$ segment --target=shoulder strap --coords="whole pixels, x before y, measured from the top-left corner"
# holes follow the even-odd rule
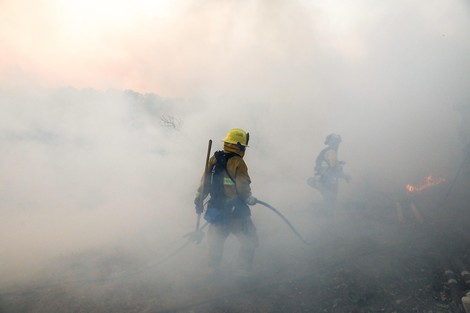
[[[216,151],[214,154],[215,157],[218,165],[222,166],[229,177],[235,184],[236,182],[235,180],[229,172],[227,168],[227,164],[229,159],[236,156],[240,156],[237,154],[232,152],[226,153],[223,151]]]

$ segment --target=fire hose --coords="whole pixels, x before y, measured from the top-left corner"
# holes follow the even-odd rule
[[[186,242],[172,253],[164,258],[158,263],[162,263],[166,261],[176,255],[192,242],[199,244],[202,240],[205,234],[201,231],[208,225],[207,221],[202,227],[196,229],[196,230],[183,236],[188,239]],[[257,200],[256,204],[259,204],[269,209],[282,219],[282,220],[291,230],[296,236],[299,239],[306,245],[312,245],[314,242],[308,242],[281,212],[269,204],[261,200]]]
[[[72,280],[65,283],[75,283],[100,282],[118,279],[122,279],[142,273],[145,270],[163,264],[177,255],[193,242],[197,244],[201,242],[204,236],[203,230],[210,224],[206,222],[206,223],[199,227],[199,222],[197,229],[184,235],[186,241],[172,252],[163,258],[158,260],[158,261],[143,265],[139,268],[131,272],[123,271],[112,277],[88,280],[87,279],[81,280]],[[264,206],[272,211],[282,219],[289,227],[296,236],[306,245],[311,245],[312,243],[306,241],[284,215],[275,208],[264,201],[257,200],[256,204]],[[55,287],[51,285],[45,285],[43,286],[38,286],[34,289],[50,288],[48,289]],[[11,291],[3,294],[14,294],[17,292]],[[56,287],[61,288],[62,284],[57,284]]]
[[[272,211],[276,214],[283,220],[285,224],[287,224],[292,231],[304,244],[309,245],[313,244],[313,242],[309,242],[304,239],[297,230],[282,213],[272,206],[265,202],[260,200],[257,200],[257,204],[263,205],[264,206]]]
[[[261,200],[257,200],[256,204],[259,204],[271,210],[282,219],[282,220],[291,230],[304,244],[309,245],[313,244],[313,242],[309,242],[303,238],[303,237],[298,231],[282,213],[278,210],[269,204]],[[186,243],[177,250],[176,253],[172,253],[171,257],[176,254],[180,251],[191,242],[200,243],[204,235],[202,231],[209,223],[204,223],[203,227],[199,228],[194,231],[183,236],[188,239]],[[168,257],[164,259],[168,259]]]

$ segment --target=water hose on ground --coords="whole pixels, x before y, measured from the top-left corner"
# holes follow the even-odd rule
[[[257,204],[263,205],[272,211],[276,214],[283,220],[285,224],[287,224],[292,231],[304,244],[309,245],[313,244],[313,242],[309,242],[304,239],[297,230],[282,213],[280,213],[277,209],[265,202],[260,200],[257,200]]]

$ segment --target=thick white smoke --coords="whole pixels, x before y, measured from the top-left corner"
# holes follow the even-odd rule
[[[304,181],[312,174],[314,160],[327,134],[334,132],[343,136],[339,157],[347,162],[345,170],[353,176],[352,183],[341,186],[342,201],[364,201],[364,190],[370,188],[384,192],[395,191],[406,184],[432,174],[448,177],[455,173],[459,161],[458,115],[452,106],[469,101],[470,31],[469,6],[463,1],[432,2],[425,1],[382,3],[364,0],[319,2],[288,1],[188,1],[181,5],[167,5],[147,11],[123,10],[130,7],[124,2],[112,3],[120,13],[110,20],[107,11],[95,12],[88,28],[77,22],[89,17],[90,11],[69,8],[66,2],[42,1],[31,4],[23,1],[3,1],[0,5],[0,120],[0,244],[4,252],[2,274],[12,276],[59,255],[116,245],[146,249],[165,244],[194,227],[193,196],[202,172],[208,138],[214,140],[214,149],[221,149],[220,140],[231,127],[242,127],[252,134],[246,158],[252,178],[254,195],[283,209],[291,216],[321,199]],[[69,25],[59,12],[76,13],[74,23]],[[254,219],[262,225],[263,213],[254,211]],[[149,92],[163,97],[152,101]],[[269,224],[263,224],[261,231],[269,232]]]

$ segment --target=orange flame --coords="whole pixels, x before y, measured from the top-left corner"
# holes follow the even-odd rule
[[[446,181],[446,179],[440,177],[436,178],[434,178],[430,175],[426,177],[425,182],[417,186],[411,185],[412,184],[407,184],[406,187],[407,191],[411,193],[412,192],[419,192],[432,186],[434,186]]]

